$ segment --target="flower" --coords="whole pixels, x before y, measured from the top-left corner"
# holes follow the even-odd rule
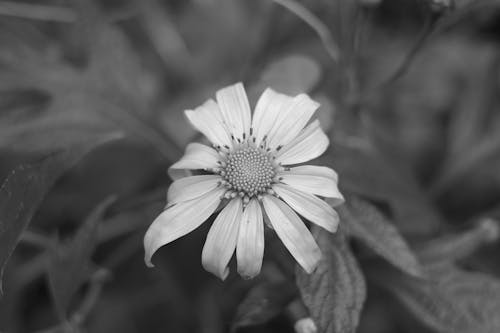
[[[333,204],[340,204],[344,200],[337,186],[337,174],[331,168],[309,165],[297,165],[320,156],[328,147],[329,139],[321,129],[317,119],[307,124],[319,105],[303,93],[293,97],[278,93],[268,87],[257,102],[253,118],[243,85],[238,83],[222,89],[216,93],[216,101],[210,99],[194,110],[184,111],[191,124],[211,141],[213,147],[197,143],[190,143],[181,159],[170,167],[169,172],[175,180],[169,188],[167,196],[168,207],[156,218],[147,231],[144,240],[146,264],[152,268],[151,257],[160,247],[177,239],[196,229],[214,213],[219,207],[223,207],[210,229],[202,253],[202,263],[205,269],[224,280],[229,272],[228,263],[236,250],[238,274],[246,278],[252,278],[260,273],[264,250],[264,221],[272,228],[295,259],[309,273],[313,271],[321,256],[320,250],[308,229],[297,214],[333,233],[337,229],[339,218],[335,210],[318,196],[331,198]],[[203,171],[192,176],[194,170]]]
[[[300,333],[316,333],[318,330],[316,325],[311,317],[307,317],[305,318],[299,319],[294,325],[295,332]]]

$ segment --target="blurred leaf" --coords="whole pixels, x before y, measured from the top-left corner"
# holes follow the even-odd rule
[[[421,2],[428,6],[432,10],[436,13],[444,14],[437,22],[434,33],[440,33],[444,32],[451,27],[462,21],[469,16],[470,17],[476,14],[482,14],[482,20],[490,15],[494,17],[496,8],[500,7],[500,2],[497,0],[421,0]]]
[[[488,114],[494,106],[494,102],[496,98],[498,74],[500,64],[497,59],[497,53],[493,51],[481,56],[481,66],[476,65],[476,70],[469,74],[468,84],[474,88],[465,90],[459,97],[460,102],[456,104],[456,109],[452,111],[449,127],[449,158],[453,158],[450,162],[450,166],[454,164],[461,158],[463,158],[463,151],[472,148],[484,136],[488,123]]]
[[[165,192],[163,187],[162,189],[160,198],[155,191],[153,196],[134,196],[135,204],[133,207],[121,207],[108,218],[106,218],[100,229],[99,236],[98,234],[99,243],[109,241],[127,234],[132,233],[141,228],[146,228],[151,222],[165,207]],[[144,200],[143,202],[139,201],[142,199]]]
[[[132,48],[127,36],[116,26],[110,23],[104,16],[101,10],[95,2],[78,0],[74,2],[80,18],[76,37],[83,38],[84,50],[87,54],[89,62],[84,74],[90,84],[84,88],[96,90],[111,96],[121,97],[120,102],[126,105],[130,102],[130,106],[136,113],[147,113],[149,109],[145,108],[147,100],[149,100],[152,86],[151,77],[141,63],[136,50]]]
[[[115,197],[109,197],[99,204],[89,215],[83,223],[71,241],[64,244],[59,243],[51,250],[48,268],[48,278],[55,304],[57,312],[61,320],[66,319],[67,311],[73,296],[79,288],[88,278],[92,272],[91,256],[97,244],[97,234],[98,226],[110,205],[115,201]]]
[[[493,133],[489,133],[478,143],[472,148],[468,150],[466,154],[461,153],[459,158],[450,158],[444,166],[432,188],[431,191],[434,196],[441,194],[451,186],[460,187],[460,181],[464,178],[473,174],[477,171],[479,167],[486,165],[494,158],[498,158],[500,154],[500,135],[497,131]]]
[[[323,256],[316,270],[310,274],[298,267],[296,271],[297,283],[305,305],[307,306],[314,321],[318,325],[319,331],[326,333],[355,333],[366,294],[365,280],[356,260],[343,236],[338,233],[333,235],[320,228],[314,228],[313,233],[320,248]]]
[[[465,9],[466,7],[473,8],[476,6],[480,8],[483,6],[500,6],[500,2],[497,0],[447,0],[447,1],[452,2],[457,9]],[[433,0],[437,2],[439,1],[437,0]],[[445,1],[446,0],[439,0],[441,1]]]
[[[250,5],[246,2],[227,0],[219,0],[215,1],[193,1],[186,5],[188,10],[183,11],[181,16],[175,18],[180,34],[184,37],[187,47],[191,52],[193,61],[190,62],[190,69],[183,69],[190,73],[195,73],[194,79],[197,85],[209,82],[219,81],[219,86],[223,86],[228,83],[227,78],[241,71],[243,67],[251,63],[252,59],[269,33],[269,26],[266,24],[270,13],[269,6],[264,3]],[[249,70],[254,70],[252,65]]]
[[[344,205],[338,208],[343,221],[347,227],[349,233],[363,242],[374,251],[392,264],[408,274],[419,277],[423,275],[422,269],[417,259],[403,238],[389,220],[371,204],[366,201],[352,196]]]
[[[468,173],[474,172],[480,166],[484,165],[487,161],[500,154],[500,138],[496,128],[492,128],[490,115],[496,111],[497,91],[498,87],[497,78],[500,67],[496,51],[490,50],[490,52],[481,55],[480,66],[476,65],[476,70],[470,73],[468,83],[472,88],[466,89],[459,98],[456,108],[451,114],[448,143],[448,153],[438,174],[432,189],[434,195],[441,194],[451,186],[460,187],[461,179]]]
[[[326,157],[326,163],[330,164],[340,175],[339,183],[342,188],[365,197],[387,202],[390,206],[395,215],[395,223],[403,233],[426,234],[434,232],[440,225],[439,217],[430,204],[429,200],[424,194],[411,174],[402,170],[401,162],[397,160],[386,158],[386,155],[365,141],[347,138],[343,142],[335,139],[330,155]]]
[[[401,275],[397,277],[384,275],[379,276],[379,281],[403,303],[418,319],[431,328],[439,332],[460,333],[472,333],[476,332],[487,333],[492,333],[500,331],[500,321],[497,316],[500,309],[500,281],[490,276],[480,273],[465,272],[450,265],[437,265],[428,267],[431,280],[420,280]]]
[[[57,119],[50,117],[37,120],[33,119],[26,123],[22,124],[17,124],[0,132],[0,138],[1,142],[0,146],[17,152],[36,153],[51,151],[61,149],[69,145],[75,145],[80,144],[98,135],[105,135],[110,133],[110,129],[105,129],[104,127],[92,126],[87,126],[82,123],[74,123],[61,118]]]
[[[148,36],[162,60],[164,64],[168,69],[176,72],[181,71],[187,71],[190,76],[196,74],[191,72],[193,68],[189,65],[193,60],[191,55],[183,38],[175,25],[174,18],[168,10],[157,0],[146,0],[139,3],[141,23]]]
[[[313,95],[313,99],[319,103],[320,103],[320,108],[316,111],[315,115],[319,121],[321,127],[326,133],[330,133],[331,130],[334,124],[336,114],[337,110],[336,111],[337,107],[331,99],[324,95]]]
[[[1,95],[0,99],[4,101],[9,92],[27,91],[17,99],[24,102],[20,107],[10,107],[6,105],[1,116],[0,145],[4,148],[26,151],[44,151],[62,148],[71,143],[79,143],[94,135],[98,131],[109,130],[114,127],[103,124],[102,120],[92,108],[95,102],[83,92],[83,86],[78,86],[81,75],[76,69],[54,60],[41,51],[29,49],[29,41],[17,41],[14,46],[9,45],[13,55],[1,55],[0,62],[4,66],[0,72],[2,85],[0,89],[7,92]],[[32,96],[40,95],[45,98],[42,103]],[[26,46],[29,50],[27,55],[22,50],[22,46]]]
[[[467,330],[462,330],[469,326],[469,322],[459,308],[459,304],[450,301],[438,287],[434,282],[425,282],[407,278],[401,278],[395,282],[391,280],[390,287],[388,282],[387,288],[396,295],[417,318],[434,329],[439,332],[467,332]]]
[[[463,258],[471,254],[478,248],[483,245],[497,240],[500,235],[499,223],[490,219],[484,219],[477,224],[474,228],[458,234],[451,234],[426,242],[415,247],[415,251],[422,262],[428,264],[450,262]]]
[[[317,34],[321,41],[325,50],[334,62],[338,62],[339,58],[339,47],[333,37],[327,25],[326,25],[313,13],[299,2],[294,0],[274,0],[274,2],[285,8],[307,24]],[[339,6],[343,9],[351,6]],[[346,1],[346,4],[351,4],[354,2]],[[341,13],[343,14],[347,13],[347,11]]]
[[[147,118],[152,110],[149,104],[154,93],[155,82],[141,65],[137,55],[131,47],[122,31],[107,22],[96,7],[87,1],[79,1],[78,11],[80,15],[79,28],[74,35],[77,42],[83,39],[83,53],[87,55],[88,60],[83,69],[73,66],[60,57],[55,59],[35,50],[30,50],[25,56],[21,47],[15,48],[13,54],[0,54],[0,63],[4,66],[0,72],[0,89],[4,91],[29,90],[44,93],[49,97],[47,105],[35,105],[29,113],[11,112],[1,121],[2,147],[10,147],[10,143],[15,143],[15,149],[31,151],[38,149],[48,150],[61,147],[66,138],[73,142],[85,140],[97,131],[111,131],[119,128],[148,142],[169,159],[174,159],[178,157],[177,147],[162,133],[155,123]]]
[[[266,282],[253,287],[239,305],[236,314],[232,328],[233,331],[241,327],[263,324],[282,312],[288,303],[290,303],[297,294],[297,290],[295,285],[288,281],[283,281],[279,282]]]
[[[453,7],[454,5],[454,1],[456,0],[424,0],[426,1],[421,1],[430,7],[434,12],[439,12],[437,13],[443,12]]]
[[[67,149],[53,154],[35,163],[21,166],[15,169],[3,184],[0,190],[0,279],[3,274],[6,263],[19,241],[21,235],[28,225],[43,199],[57,179],[67,170],[76,164],[81,158],[94,149],[105,143],[120,137],[116,132],[116,134],[97,137],[92,140],[80,145],[70,147]]]
[[[445,265],[437,265],[431,269],[431,274],[438,277],[439,281],[439,288],[444,288],[445,293],[449,294],[452,301],[460,306],[473,323],[473,332],[500,332],[500,322],[498,315],[500,308],[500,281],[495,277],[485,274],[477,272],[468,272]]]
[[[306,93],[311,91],[320,79],[321,70],[317,62],[309,57],[301,55],[289,55],[275,60],[265,67],[261,74],[259,81],[254,90],[262,93],[267,87],[271,87],[276,91],[290,95],[296,95],[300,93]]]

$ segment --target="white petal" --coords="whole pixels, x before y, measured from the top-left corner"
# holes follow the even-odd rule
[[[293,167],[288,171],[280,172],[278,175],[283,183],[287,184],[299,190],[309,193],[325,197],[335,198],[339,199],[339,204],[343,202],[343,197],[339,190],[337,185],[338,181],[338,176],[336,172],[330,168],[321,166],[306,165],[302,166]]]
[[[206,136],[214,145],[225,146],[231,147],[232,145],[230,135],[223,120],[221,112],[217,104],[214,100],[210,99],[193,111],[189,110],[185,111],[186,116],[193,126]]]
[[[238,198],[230,201],[226,207],[220,212],[210,229],[202,253],[202,264],[205,269],[217,276],[223,281],[229,273],[228,264],[235,250],[237,241],[239,227],[242,215],[242,200]]]
[[[276,124],[280,113],[287,109],[288,105],[293,101],[293,97],[276,92],[270,88],[267,88],[263,93],[259,99],[256,106],[252,121],[253,136],[256,138],[256,144],[259,145],[266,134],[267,136],[275,123]]]
[[[339,222],[339,217],[333,208],[324,201],[311,194],[296,190],[288,185],[277,184],[273,186],[273,190],[292,208],[303,217],[316,224],[333,233],[337,230]]]
[[[316,267],[321,257],[321,252],[310,232],[302,221],[290,207],[282,201],[270,195],[266,195],[263,199],[264,208],[268,216],[275,231],[285,246],[299,264],[303,267],[306,272],[311,273]]]
[[[170,186],[167,193],[167,201],[170,206],[177,203],[194,199],[198,197],[207,193],[216,188],[221,180],[221,177],[217,175],[198,175],[196,176],[192,176],[179,179],[173,182]]]
[[[251,123],[251,112],[247,96],[244,87],[242,83],[238,83],[219,90],[216,94],[217,102],[229,131],[237,138],[244,139],[242,134],[246,133],[246,138],[248,137]]]
[[[199,227],[216,209],[221,201],[221,197],[226,189],[218,188],[198,198],[177,204],[168,208],[157,217],[148,229],[144,237],[145,257],[145,262],[147,266],[152,267],[151,258],[154,253],[161,247],[181,237]]]
[[[285,165],[296,164],[306,162],[319,156],[325,152],[329,144],[329,139],[319,126],[319,121],[315,120],[302,131],[296,138],[281,149],[276,155],[276,162]]]
[[[183,169],[188,169],[193,170],[197,169],[214,168],[219,167],[218,160],[219,162],[220,157],[216,150],[212,148],[202,144],[196,143],[190,143],[186,148],[184,156],[170,167],[168,172],[172,179],[178,179],[187,176]]]
[[[291,102],[287,104],[285,108],[280,112],[278,117],[268,135],[268,146],[272,148],[285,145],[292,141],[301,131],[310,119],[313,114],[319,106],[319,103],[314,101],[304,94],[300,94],[293,98]]]
[[[239,231],[237,247],[236,251],[238,272],[243,278],[252,278],[259,274],[261,269],[264,251],[264,228],[262,211],[259,203],[256,199],[252,199],[244,209]]]

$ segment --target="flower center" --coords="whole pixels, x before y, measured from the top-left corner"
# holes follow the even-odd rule
[[[267,191],[271,186],[274,177],[276,173],[273,165],[269,159],[269,156],[259,149],[252,147],[246,147],[229,154],[222,174],[225,181],[229,184],[232,189],[241,193],[246,196],[251,197]]]

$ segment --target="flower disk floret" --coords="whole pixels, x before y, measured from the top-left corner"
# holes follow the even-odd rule
[[[220,162],[221,166],[219,173],[224,180],[223,185],[233,192],[226,192],[226,199],[229,196],[234,197],[238,195],[244,199],[246,205],[252,197],[265,193],[270,190],[274,180],[275,182],[276,170],[280,167],[273,162],[272,158],[262,147],[258,148],[253,144],[248,142],[234,152],[228,153],[226,157]]]

